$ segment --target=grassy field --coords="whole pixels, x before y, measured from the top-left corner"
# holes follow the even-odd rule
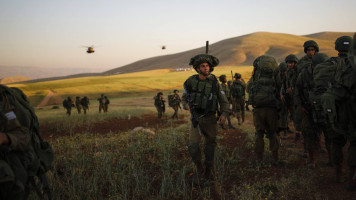
[[[151,95],[158,91],[170,92],[174,89],[183,90],[183,83],[188,77],[196,73],[195,71],[175,72],[168,69],[164,70],[157,70],[110,76],[104,76],[79,78],[45,82],[21,84],[13,84],[8,86],[17,87],[24,91],[31,101],[33,105],[37,105],[44,97],[48,90],[52,90],[56,94],[64,98],[68,96],[87,96],[92,99],[97,99],[102,92],[110,98],[118,98],[135,96],[138,98],[141,96]],[[227,75],[228,79],[231,79],[231,71],[241,73],[244,79],[248,80],[252,72],[252,67],[247,66],[245,67],[216,67],[213,73],[217,76],[223,74]]]

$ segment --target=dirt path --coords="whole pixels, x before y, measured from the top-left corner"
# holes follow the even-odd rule
[[[48,90],[48,92],[44,99],[37,105],[37,107],[41,107],[46,106],[52,103],[57,104],[61,102],[62,98],[58,95],[52,90]]]

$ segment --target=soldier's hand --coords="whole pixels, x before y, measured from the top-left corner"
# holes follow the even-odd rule
[[[226,118],[222,115],[219,117],[218,124],[223,125],[225,124]]]
[[[293,92],[293,88],[287,88],[286,90],[286,94],[287,93],[291,95]]]
[[[284,95],[280,95],[280,98],[283,104],[285,104],[285,100]]]
[[[0,145],[8,145],[10,141],[8,137],[5,133],[0,132]]]

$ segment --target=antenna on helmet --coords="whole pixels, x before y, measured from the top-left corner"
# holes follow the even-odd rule
[[[209,50],[209,41],[206,41],[206,52],[204,53],[208,54]]]

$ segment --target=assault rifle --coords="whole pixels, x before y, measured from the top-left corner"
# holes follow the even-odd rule
[[[191,114],[191,120],[193,127],[198,129],[199,134],[202,135],[202,133],[199,124],[199,118],[198,114],[196,110],[196,106],[195,106],[191,97],[190,90],[189,91],[187,84],[187,80],[184,84],[184,88],[186,92],[186,99],[188,103],[190,112]]]

